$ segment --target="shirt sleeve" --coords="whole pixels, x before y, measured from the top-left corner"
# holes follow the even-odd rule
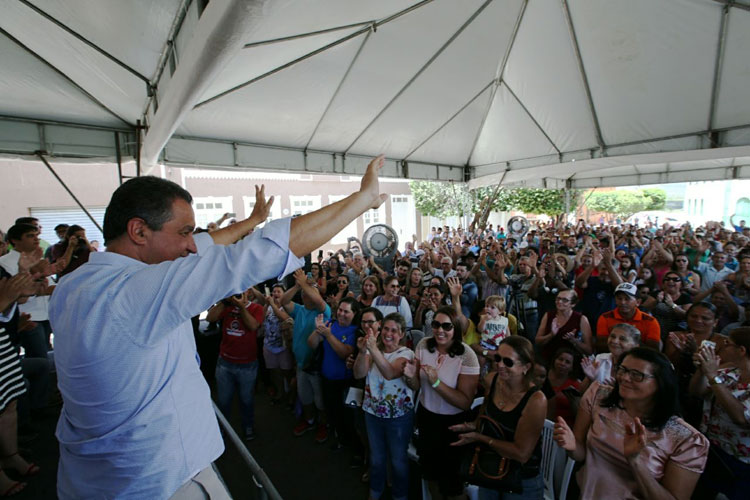
[[[692,431],[689,437],[678,443],[670,457],[670,461],[682,468],[700,474],[703,472],[708,457],[709,443],[708,439],[702,434],[694,429],[690,428]]]
[[[464,343],[464,352],[461,358],[462,358],[461,367],[459,373],[469,375],[478,375],[480,372],[480,368],[477,356],[475,352],[469,346]]]
[[[17,302],[15,302],[8,308],[7,308],[5,312],[1,311],[0,312],[0,322],[5,323],[7,323],[11,321],[14,315],[17,306]]]
[[[196,244],[200,253],[154,265],[139,264],[118,277],[110,288],[113,297],[111,311],[124,322],[131,322],[134,317],[151,328],[125,330],[132,332],[134,342],[140,345],[148,345],[161,339],[165,333],[173,331],[177,326],[205,310],[218,300],[244,291],[256,284],[271,278],[283,276],[303,265],[304,261],[293,254],[289,249],[290,218],[273,221],[232,245],[215,245],[209,235],[198,234]]]
[[[413,323],[411,311],[408,302],[405,297],[401,296],[401,304],[399,310],[400,313],[404,318],[407,328],[413,328]]]

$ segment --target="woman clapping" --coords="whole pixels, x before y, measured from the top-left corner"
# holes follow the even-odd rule
[[[413,428],[414,393],[402,377],[406,363],[414,358],[414,352],[401,344],[406,327],[403,317],[396,313],[391,313],[383,319],[380,335],[374,330],[365,330],[366,334],[358,340],[359,353],[354,364],[354,374],[356,378],[366,377],[363,406],[370,449],[370,499],[375,500],[380,498],[385,488],[387,466],[390,462],[392,474],[392,498],[396,500],[408,498],[409,464],[407,450]]]

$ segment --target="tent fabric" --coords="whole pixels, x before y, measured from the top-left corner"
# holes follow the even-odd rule
[[[560,0],[410,0],[330,0],[311,2],[300,0],[132,0],[19,0],[4,2],[0,25],[0,154],[24,156],[39,151],[67,158],[114,158],[117,141],[124,156],[135,156],[137,136],[162,153],[157,161],[171,165],[357,174],[369,157],[383,152],[389,159],[386,175],[469,182],[474,186],[493,184],[572,187],[748,177],[750,152],[750,57],[750,0]],[[237,33],[211,33],[211,23],[240,3],[252,4],[246,22],[236,24]],[[190,88],[206,60],[223,60],[198,87]],[[165,148],[152,136],[170,130]],[[187,99],[171,99],[177,91]]]

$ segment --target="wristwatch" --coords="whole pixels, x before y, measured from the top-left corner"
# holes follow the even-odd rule
[[[710,386],[711,385],[722,384],[723,382],[722,378],[721,377],[717,375],[708,381]]]

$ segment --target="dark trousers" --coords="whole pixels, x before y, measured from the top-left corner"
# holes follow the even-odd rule
[[[353,422],[350,415],[346,410],[344,402],[351,381],[350,379],[338,380],[331,380],[321,376],[321,386],[324,406],[327,418],[331,428],[335,430],[341,444],[351,445],[353,441]]]

